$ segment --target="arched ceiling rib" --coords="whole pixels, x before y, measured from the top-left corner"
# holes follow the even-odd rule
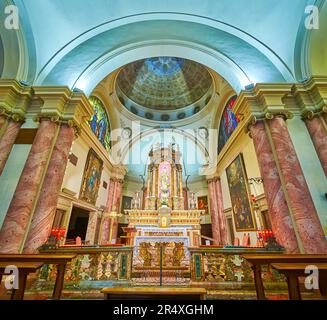
[[[189,43],[199,44],[214,51],[218,52],[229,59],[243,71],[245,75],[249,78],[249,82],[281,82],[286,81],[282,75],[267,57],[258,50],[239,38],[222,31],[214,28],[187,22],[177,21],[146,21],[123,26],[103,33],[94,37],[75,48],[66,55],[50,72],[42,84],[57,85],[63,82],[72,88],[87,66],[91,65],[101,57],[107,53],[117,49],[121,46],[140,42],[144,39],[151,40],[159,40],[164,43],[165,40],[186,41]],[[132,62],[134,57],[130,57],[130,61],[125,62]],[[219,74],[221,70],[215,69]],[[90,85],[95,87],[96,83]],[[235,88],[238,92],[240,88]]]

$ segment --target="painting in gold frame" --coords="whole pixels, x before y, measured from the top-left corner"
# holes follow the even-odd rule
[[[97,200],[100,184],[103,167],[103,162],[92,148],[90,150],[87,157],[86,165],[84,171],[82,185],[80,195],[80,199],[89,203],[95,205]]]
[[[240,154],[230,165],[226,170],[230,193],[231,199],[234,218],[235,227],[237,232],[252,231],[256,231],[256,224],[253,209],[250,200],[250,195],[248,181],[242,154]]]
[[[209,214],[208,203],[208,197],[206,196],[202,196],[198,197],[198,208],[199,210],[203,210],[205,211],[205,215],[208,215]]]

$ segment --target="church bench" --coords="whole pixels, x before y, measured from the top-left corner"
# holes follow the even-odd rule
[[[76,257],[76,255],[68,254],[63,255],[59,254],[0,254],[0,263],[5,263],[8,265],[15,265],[18,263],[39,263],[47,265],[57,265],[57,274],[56,278],[55,285],[52,297],[53,300],[60,300],[62,292],[63,285],[66,266],[68,262],[69,262]]]
[[[290,263],[292,264],[286,263],[279,263],[275,264],[272,264],[272,267],[287,277],[289,296],[290,300],[301,300],[301,296],[299,286],[299,282],[298,277],[306,277],[310,275],[310,274],[305,273],[306,267],[308,267],[308,263]],[[314,266],[318,268],[319,272],[319,288],[322,295],[325,296],[327,295],[327,263],[322,264],[320,263],[315,263]]]
[[[27,278],[27,277],[30,273],[34,273],[43,266],[43,263],[35,262],[15,262],[14,264],[6,262],[1,262],[0,260],[0,283],[1,285],[2,277],[3,275],[7,275],[5,272],[7,267],[11,266],[15,266],[18,270],[18,289],[13,289],[12,292],[11,296],[11,300],[23,300],[24,296]]]
[[[101,291],[104,295],[104,300],[171,300],[173,296],[174,299],[193,300],[206,300],[206,289],[202,288],[175,288],[153,287],[149,287],[147,288],[105,288]]]
[[[266,299],[261,272],[261,265],[269,265],[279,263],[283,263],[287,264],[294,263],[303,263],[309,265],[320,263],[327,263],[327,255],[316,255],[294,254],[295,255],[289,254],[245,254],[241,256],[248,261],[252,266],[254,274],[254,278],[257,295],[258,300],[264,300]]]

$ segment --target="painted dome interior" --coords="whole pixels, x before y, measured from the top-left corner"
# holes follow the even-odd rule
[[[207,68],[200,64],[186,59],[171,57],[157,57],[137,61],[127,65],[119,72],[116,83],[116,90],[120,100],[130,111],[134,113],[149,119],[164,121],[175,120],[179,120],[194,114],[201,110],[210,99],[211,90],[213,86],[212,78]],[[174,111],[181,111],[175,114]],[[183,110],[186,108],[190,110]]]

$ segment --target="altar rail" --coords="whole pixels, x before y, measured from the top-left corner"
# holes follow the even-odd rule
[[[191,259],[190,267],[191,271],[191,284],[196,285],[202,283],[208,286],[223,283],[254,284],[254,276],[251,266],[241,255],[254,253],[257,254],[268,254],[267,250],[263,249],[253,249],[249,248],[239,249],[233,248],[229,249],[210,247],[203,247],[201,248],[189,248]],[[273,269],[269,266],[265,266],[262,271],[262,276],[264,281],[270,283],[279,283],[285,281],[284,277],[280,275],[277,271]],[[269,254],[281,254],[281,252],[271,252],[270,250]]]
[[[67,266],[64,281],[64,288],[78,288],[82,286],[96,287],[98,282],[101,288],[105,282],[111,282],[116,285],[122,284],[127,282],[131,279],[132,269],[132,265],[133,247],[108,247],[66,247],[55,249],[40,250],[40,253],[55,254],[76,254],[76,258],[71,261]],[[33,287],[36,289],[46,289],[50,288],[56,277],[56,267],[52,265],[44,265],[38,273],[36,282]]]

